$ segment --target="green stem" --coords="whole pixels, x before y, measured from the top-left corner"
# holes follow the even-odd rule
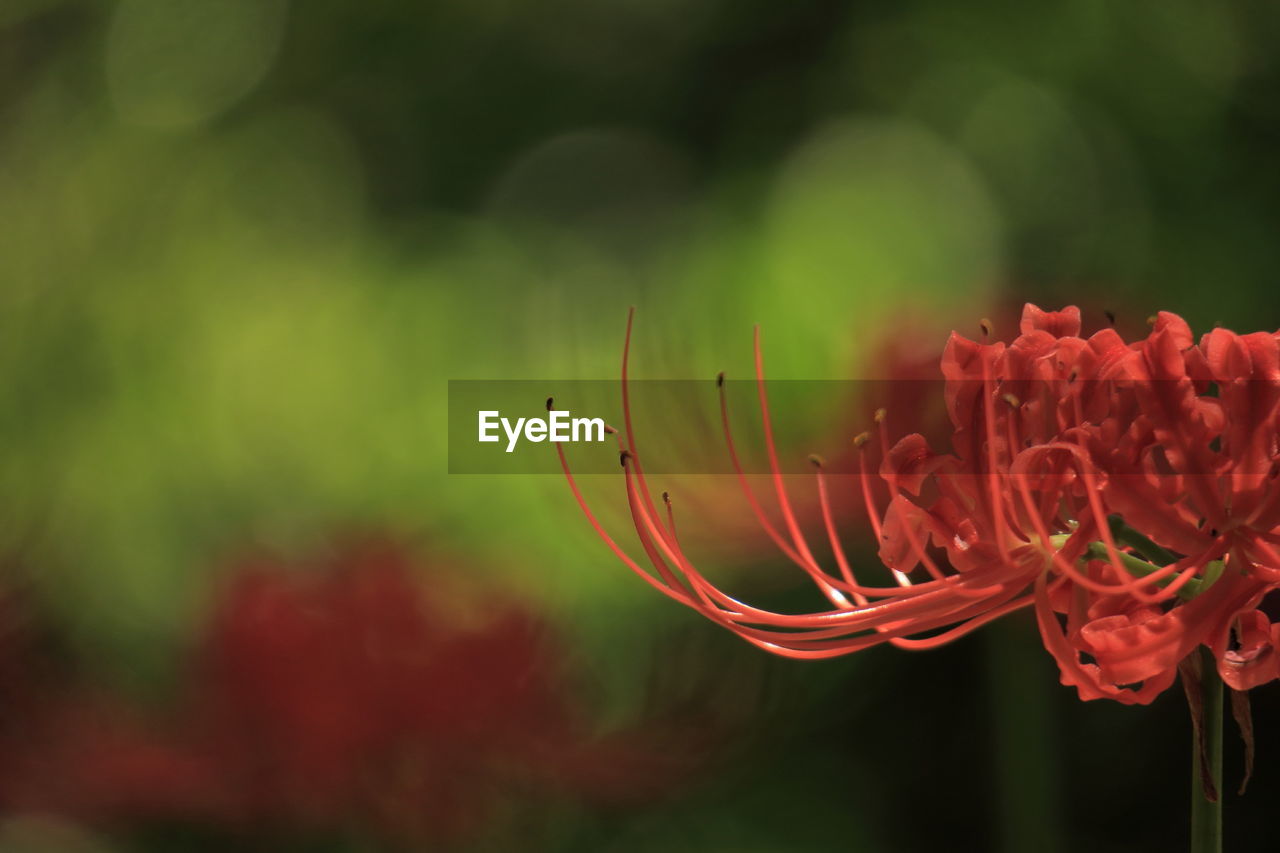
[[[1198,726],[1193,726],[1191,789],[1191,853],[1222,853],[1222,795],[1224,692],[1214,656],[1208,648],[1200,647],[1198,685],[1201,709]],[[1176,556],[1125,524],[1122,519],[1112,518],[1109,523],[1110,531],[1117,545],[1127,545],[1147,560],[1117,549],[1113,552],[1101,541],[1090,542],[1080,560],[1116,560],[1123,569],[1134,577],[1146,577],[1176,561]],[[1221,576],[1225,569],[1224,560],[1215,560],[1205,564],[1202,574],[1183,583],[1176,594],[1188,600],[1203,592]],[[1072,534],[1060,534],[1050,537],[1049,545],[1060,550]],[[1171,576],[1153,582],[1163,587],[1173,580]],[[1205,795],[1212,789],[1214,800]],[[1191,702],[1194,717],[1196,702]]]
[[[1177,595],[1185,600],[1190,600],[1202,592],[1220,577],[1225,567],[1223,560],[1217,560],[1206,563],[1202,577],[1189,579],[1179,588]],[[1116,556],[1122,568],[1135,577],[1145,577],[1163,568],[1117,549]],[[1087,547],[1082,559],[1108,561],[1112,558],[1105,543],[1101,541],[1092,541]],[[1055,548],[1061,548],[1071,534],[1059,534],[1050,537],[1050,545]],[[1154,582],[1161,587],[1168,585],[1174,578],[1165,577]]]
[[[1177,557],[1173,553],[1158,545],[1145,535],[1130,527],[1119,516],[1112,516],[1109,520],[1109,528],[1115,540],[1134,548],[1141,555],[1149,561],[1162,565],[1166,565],[1176,561]]]
[[[1216,662],[1211,652],[1202,646],[1200,682],[1203,698],[1203,718],[1202,722],[1203,752],[1217,796],[1216,802],[1211,802],[1205,797],[1204,775],[1202,769],[1202,746],[1194,730],[1192,739],[1191,808],[1191,853],[1222,853],[1222,814],[1223,718],[1223,684],[1217,671]]]
[[[987,628],[987,656],[991,702],[988,719],[992,729],[995,748],[993,757],[997,784],[993,802],[998,811],[999,841],[998,850],[1002,853],[1065,853],[1065,828],[1061,779],[1062,747],[1059,738],[1045,735],[1059,727],[1055,677],[1047,677],[1034,645],[1025,641],[1034,624],[1015,620],[999,620]]]

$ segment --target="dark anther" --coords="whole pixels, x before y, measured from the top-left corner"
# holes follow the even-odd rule
[[[822,458],[816,454],[811,454],[808,458],[809,462],[816,468],[821,469],[824,465]]]
[[[979,326],[984,339],[991,337],[993,334],[993,323],[988,319],[984,318],[980,320]]]
[[[546,401],[546,407],[548,411],[553,410],[553,397],[548,397]]]
[[[1116,323],[1116,316],[1114,312],[1110,310],[1104,310],[1104,314],[1106,317],[1109,325],[1114,327]]]
[[[663,490],[662,495],[662,499],[665,504],[670,505],[670,499],[669,492]]]
[[[620,463],[623,468],[625,468],[628,461],[632,455],[629,450],[622,450],[619,455],[620,457]]]
[[[722,371],[717,374],[716,381],[717,387],[719,388],[723,387],[725,380],[725,373]]]

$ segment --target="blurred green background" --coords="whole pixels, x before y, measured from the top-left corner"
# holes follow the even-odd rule
[[[603,379],[615,376],[627,306],[638,305],[635,373],[648,378],[700,378],[749,371],[751,324],[763,322],[772,376],[812,379],[876,376],[883,346],[902,340],[932,359],[952,327],[973,334],[984,315],[1008,335],[1019,303],[1081,304],[1091,330],[1109,309],[1131,334],[1157,309],[1180,311],[1200,331],[1218,322],[1245,331],[1278,326],[1280,9],[1264,2],[795,3],[711,0],[439,0],[429,3],[256,0],[5,0],[0,13],[0,552],[6,583],[41,627],[38,662],[150,714],[173,713],[224,578],[250,553],[301,566],[355,532],[402,542],[427,589],[445,572],[501,593],[539,617],[564,647],[570,697],[593,737],[679,717],[707,737],[656,794],[605,807],[565,790],[533,829],[498,807],[475,836],[388,838],[355,820],[308,828],[237,823],[232,839],[261,849],[872,850],[1157,850],[1181,844],[1186,713],[1174,694],[1143,710],[1079,704],[1023,620],[1013,619],[928,656],[882,650],[819,665],[770,660],[653,593],[607,555],[558,479],[446,474],[447,379]],[[19,849],[218,849],[227,827],[191,813],[156,821],[130,808],[19,807],[30,777],[2,767],[0,844]],[[781,607],[815,607],[819,599],[751,534],[745,507],[682,522],[733,587]],[[1268,691],[1256,691],[1262,764],[1255,792],[1228,805],[1228,831],[1247,838],[1268,795]],[[625,497],[616,479],[595,477],[588,492],[625,541]],[[0,697],[9,749],[22,750],[26,722]],[[849,436],[842,424],[792,453],[835,452]]]

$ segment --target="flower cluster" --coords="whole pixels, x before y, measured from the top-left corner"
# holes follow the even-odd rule
[[[1217,328],[1196,343],[1186,322],[1171,313],[1157,314],[1145,339],[1127,343],[1113,327],[1083,338],[1078,308],[1049,313],[1027,304],[1013,342],[973,341],[953,332],[942,359],[946,406],[954,432],[950,453],[935,452],[919,433],[890,444],[884,412],[876,413],[884,455],[875,485],[864,463],[858,482],[891,584],[867,585],[854,574],[829,509],[830,479],[815,458],[816,488],[835,570],[820,564],[793,511],[774,445],[757,334],[756,373],[772,483],[782,523],[775,527],[739,467],[739,481],[756,516],[785,556],[806,572],[831,605],[820,613],[782,614],[745,605],[707,581],[680,546],[668,500],[660,512],[635,449],[624,386],[625,430],[618,435],[630,511],[648,568],[621,550],[586,506],[561,452],[568,480],[591,524],[620,558],[657,589],[764,649],[800,659],[836,656],[883,643],[914,649],[941,645],[1017,608],[1034,607],[1043,642],[1081,698],[1146,704],[1173,682],[1180,663],[1201,645],[1213,650],[1222,679],[1237,691],[1280,677],[1280,628],[1264,613],[1264,596],[1280,584],[1280,487],[1276,487],[1280,393],[1280,336],[1268,333],[1241,335]],[[725,415],[730,454],[738,461]]]

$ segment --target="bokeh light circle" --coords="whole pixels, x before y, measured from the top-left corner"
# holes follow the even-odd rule
[[[123,120],[141,125],[172,128],[195,125],[219,115],[254,89],[270,69],[280,44],[286,12],[285,0],[126,0],[117,7],[107,34],[105,63],[107,83],[113,105]]]

